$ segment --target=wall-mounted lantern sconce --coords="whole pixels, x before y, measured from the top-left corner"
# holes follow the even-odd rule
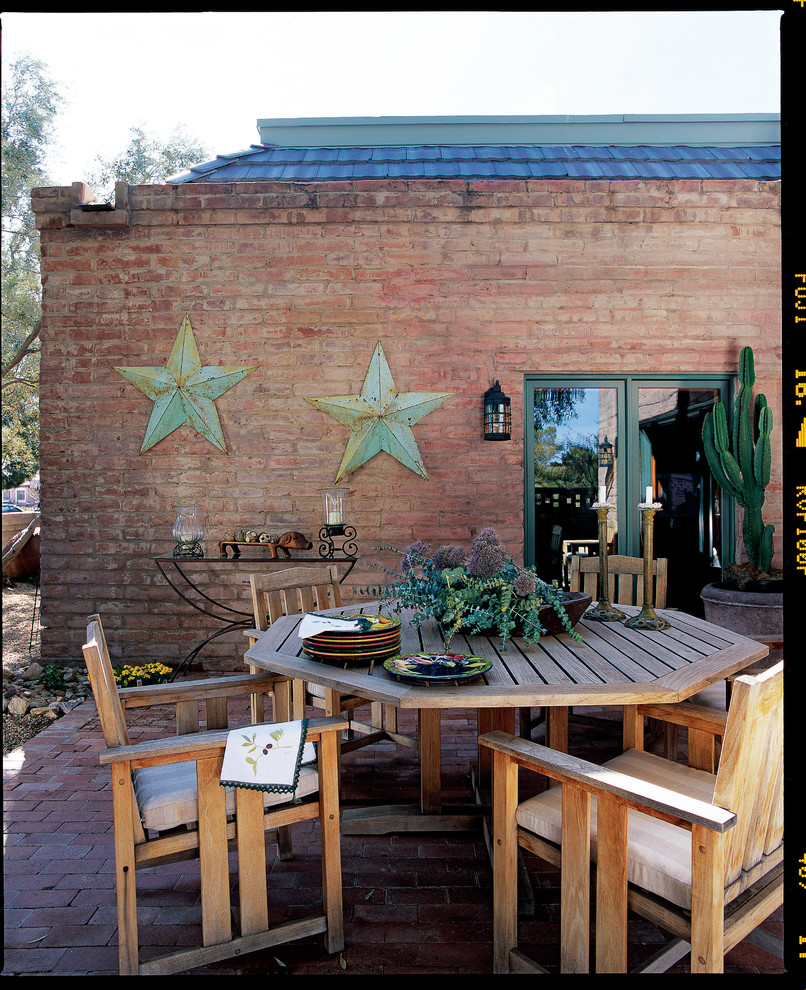
[[[613,466],[614,462],[614,448],[605,435],[603,441],[597,445],[598,459],[599,468],[609,468]]]
[[[483,398],[483,408],[484,440],[509,440],[511,436],[511,399],[503,393],[496,379],[495,385],[486,391]]]
[[[347,514],[347,498],[348,490],[343,488],[320,489],[322,496],[323,525],[319,535],[322,542],[319,547],[320,557],[332,558],[338,554],[345,557],[355,557],[357,553],[357,547],[355,543],[356,531],[353,527],[346,524]],[[341,545],[337,547],[334,541],[334,537],[341,537]]]

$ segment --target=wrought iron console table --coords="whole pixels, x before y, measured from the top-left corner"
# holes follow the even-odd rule
[[[323,557],[302,557],[276,558],[264,556],[244,557],[205,557],[201,558],[164,556],[152,558],[165,580],[181,599],[193,608],[218,622],[223,623],[223,627],[217,630],[198,643],[184,658],[173,673],[171,680],[175,679],[186,670],[205,646],[212,641],[235,630],[250,628],[255,624],[251,607],[247,610],[235,607],[213,597],[188,572],[191,568],[209,572],[215,569],[239,567],[254,564],[260,567],[279,564],[289,566],[305,563],[323,563]],[[343,582],[355,565],[358,557],[347,557],[334,562],[347,564],[347,568],[339,578],[339,583]]]

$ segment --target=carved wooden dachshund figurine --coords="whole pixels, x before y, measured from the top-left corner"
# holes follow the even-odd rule
[[[291,549],[306,550],[310,550],[313,545],[302,533],[293,531],[284,533],[277,544],[269,543],[269,549],[272,557],[276,558],[280,555],[289,558]]]

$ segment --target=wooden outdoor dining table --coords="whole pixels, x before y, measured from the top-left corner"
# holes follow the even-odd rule
[[[497,728],[514,734],[516,710],[532,707],[546,710],[546,744],[555,750],[568,751],[568,709],[579,706],[621,706],[624,712],[624,744],[626,749],[637,740],[636,704],[679,702],[766,656],[769,649],[764,645],[680,611],[660,609],[656,613],[670,622],[670,627],[660,632],[627,628],[623,622],[600,622],[583,619],[575,626],[581,642],[566,633],[543,636],[537,644],[527,646],[518,636],[502,645],[497,633],[467,636],[455,633],[449,651],[490,659],[492,668],[472,683],[410,683],[396,679],[379,663],[369,666],[340,666],[307,658],[297,631],[302,615],[284,616],[276,621],[245,654],[246,662],[258,668],[394,707],[418,712],[421,802],[413,815],[400,809],[376,808],[344,815],[344,832],[467,829],[470,818],[441,807],[440,714],[443,710],[476,709],[479,735]],[[418,625],[411,622],[412,613],[402,611],[401,653],[444,652],[441,635],[433,619]],[[397,614],[387,603],[348,604],[324,614]],[[484,751],[480,753],[476,779],[479,793],[487,788],[490,770]],[[619,606],[629,616],[640,612],[639,607]]]

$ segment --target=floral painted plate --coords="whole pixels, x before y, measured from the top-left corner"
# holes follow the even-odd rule
[[[423,653],[417,653],[398,656],[385,660],[383,666],[391,674],[400,680],[407,680],[422,683],[454,681],[459,682],[469,681],[476,678],[491,668],[492,663],[480,657],[457,654]]]

